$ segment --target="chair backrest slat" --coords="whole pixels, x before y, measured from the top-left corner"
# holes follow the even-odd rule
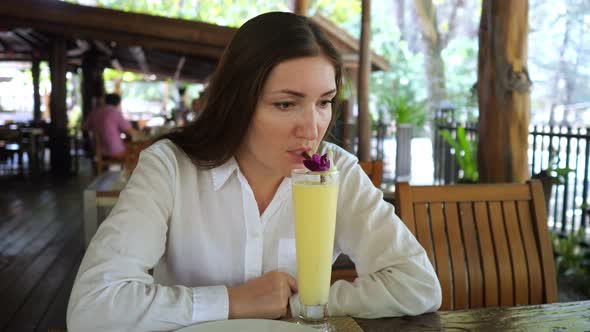
[[[429,257],[430,261],[434,263],[435,261],[434,256],[432,235],[428,213],[428,208],[427,204],[415,204],[413,210],[416,222],[411,224],[415,225],[415,232],[408,226],[410,229],[416,236],[419,242],[421,243]],[[411,203],[408,208],[412,209]]]
[[[499,275],[500,301],[500,306],[510,306],[514,305],[513,297],[514,289],[513,291],[512,268],[504,224],[504,220],[502,212],[502,208],[500,202],[494,201],[488,203],[489,215],[489,220],[491,227],[494,243],[497,266]]]
[[[553,252],[549,237],[547,223],[547,215],[542,187],[540,181],[533,181],[531,184],[531,191],[533,196],[537,198],[532,200],[533,221],[534,231],[536,235],[535,239],[539,248],[540,258],[542,269],[542,273],[545,296],[544,302],[553,302],[557,301],[557,288],[555,272]]]
[[[502,203],[505,219],[506,232],[508,239],[510,253],[513,269],[513,279],[519,281],[518,285],[514,284],[515,297],[514,299],[515,305],[529,304],[529,284],[526,259],[524,254],[523,241],[521,235],[518,216],[516,210],[516,202],[512,201],[506,201]]]
[[[448,241],[449,245],[452,270],[452,276],[453,282],[452,286],[453,290],[453,309],[466,309],[468,304],[467,277],[467,270],[465,264],[465,258],[462,240],[462,232],[459,223],[459,216],[456,202],[452,202],[444,204],[445,225],[446,223]]]
[[[500,185],[467,185],[445,186],[417,186],[411,187],[413,200],[413,203],[448,202],[485,201],[526,200],[531,200],[531,194],[527,186],[521,186],[515,187],[512,185],[498,184]],[[440,190],[440,187],[444,187],[444,190]]]
[[[525,184],[431,186],[410,186],[406,183],[398,183],[396,190],[396,205],[398,214],[425,249],[435,269],[441,283],[443,297],[441,309],[446,310],[496,306],[507,306],[556,302],[557,292],[553,259],[547,226],[545,203],[540,183],[536,180]]]
[[[482,269],[484,277],[482,288],[484,292],[484,306],[486,307],[499,305],[498,283],[497,272],[493,241],[490,228],[487,204],[484,202],[475,202],[474,205],[475,217],[477,233],[480,246],[480,254],[482,262]]]
[[[440,282],[450,286],[442,289],[442,307],[451,307],[453,298],[452,289],[451,264],[444,220],[442,205],[439,203],[434,203],[429,205],[430,217],[430,224],[432,231],[434,246],[434,253],[436,264],[436,271]]]
[[[478,285],[480,287],[469,287],[469,308],[478,308],[483,306],[483,278],[481,268],[480,254],[475,227],[475,222],[473,214],[473,204],[469,202],[461,202],[459,206],[461,225],[463,236],[463,241],[465,249],[466,260],[470,286]]]
[[[543,303],[543,285],[542,278],[540,278],[541,274],[540,262],[537,258],[539,250],[536,242],[531,224],[524,221],[531,220],[531,210],[530,203],[525,201],[518,201],[518,214],[521,221],[520,224],[524,247],[527,259],[527,267],[529,275],[528,280],[529,282],[530,304],[539,304]]]

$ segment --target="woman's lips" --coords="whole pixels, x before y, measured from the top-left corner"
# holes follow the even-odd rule
[[[305,160],[304,156],[302,156],[301,151],[290,151],[288,152],[291,158],[294,162],[301,163]]]

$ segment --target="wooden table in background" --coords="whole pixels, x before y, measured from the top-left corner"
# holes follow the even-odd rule
[[[586,301],[512,307],[488,308],[440,312],[433,313],[410,317],[388,318],[370,320],[366,319],[354,319],[364,332],[417,331],[530,331],[541,332],[546,331],[557,332],[574,331],[579,332],[590,331],[590,301]]]
[[[84,208],[84,225],[85,247],[87,247],[93,235],[95,234],[98,227],[98,209],[102,207],[113,207],[115,204],[121,191],[124,187],[126,183],[126,179],[122,177],[121,171],[107,171],[95,179],[84,191],[83,210]]]

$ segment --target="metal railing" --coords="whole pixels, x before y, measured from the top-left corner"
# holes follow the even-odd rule
[[[588,185],[590,154],[590,128],[576,128],[556,126],[529,126],[529,150],[528,155],[531,168],[531,174],[538,174],[543,171],[555,173],[558,168],[562,170],[563,178],[552,186],[552,190],[549,201],[548,212],[549,225],[555,231],[565,234],[572,233],[580,228],[586,228],[588,221]]]
[[[563,175],[560,182],[554,181],[548,201],[548,225],[553,231],[564,235],[573,233],[581,228],[586,229],[590,213],[589,194],[590,148],[590,128],[576,128],[557,126],[529,126],[529,140],[528,157],[531,174],[534,176],[544,171],[556,176],[556,170],[561,170]],[[477,125],[473,123],[465,123],[461,124],[444,119],[435,119],[433,144],[434,172],[435,184],[443,184],[456,183],[459,178],[460,171],[454,156],[455,151],[440,137],[440,131],[447,130],[456,138],[457,127],[461,126],[465,128],[468,140],[477,140]]]

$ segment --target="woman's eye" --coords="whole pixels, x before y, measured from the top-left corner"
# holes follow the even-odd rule
[[[319,104],[320,108],[326,108],[330,106],[333,102],[333,100],[323,100],[322,102],[321,100]]]
[[[286,110],[294,106],[294,103],[290,102],[276,102],[278,103],[273,103],[274,106],[282,110]]]

